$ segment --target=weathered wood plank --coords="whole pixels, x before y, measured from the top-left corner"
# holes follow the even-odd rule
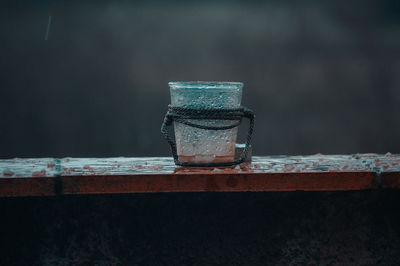
[[[297,156],[254,156],[252,164],[242,164],[241,166],[220,168],[186,168],[176,167],[173,163],[172,158],[167,157],[135,158],[126,158],[122,157],[108,158],[68,158],[56,159],[50,158],[28,159],[18,159],[0,160],[0,178],[23,177],[53,177],[59,175],[65,176],[84,175],[121,175],[154,174],[190,174],[197,172],[213,174],[223,171],[229,171],[232,173],[246,173],[250,172],[259,173],[284,173],[333,172],[374,172],[378,173],[389,172],[396,172],[400,171],[400,155],[385,154],[387,155],[369,154],[343,155],[319,155]]]
[[[69,194],[165,192],[214,191],[283,191],[306,190],[354,190],[382,188],[400,188],[400,155],[393,155],[389,153],[384,155],[372,154],[338,155],[324,155],[320,154],[305,156],[255,156],[252,163],[244,164],[235,167],[213,168],[188,168],[176,167],[171,158],[166,157],[144,158],[68,158],[56,159],[52,158],[0,160],[0,196],[21,196]]]

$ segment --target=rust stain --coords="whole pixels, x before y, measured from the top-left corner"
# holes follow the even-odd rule
[[[4,173],[3,171],[3,176],[8,177],[10,177],[14,175],[14,172],[10,171],[5,171]]]
[[[241,164],[240,165],[240,170],[243,172],[252,173],[254,172],[251,167],[251,164],[249,163],[243,163]]]
[[[71,167],[72,168],[63,168],[62,174],[67,174],[67,175],[71,174],[75,172],[75,169]]]
[[[283,172],[286,173],[293,171],[295,168],[296,167],[292,164],[285,164],[284,167]]]
[[[42,177],[46,176],[46,171],[44,170],[40,170],[42,171],[37,171],[32,173],[32,177]]]
[[[84,165],[83,168],[84,169],[89,171],[92,172],[94,171],[93,168],[88,165]]]

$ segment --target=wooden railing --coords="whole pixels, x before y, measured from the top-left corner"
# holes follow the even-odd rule
[[[400,155],[393,155],[389,153],[384,155],[372,154],[338,155],[325,155],[319,154],[307,156],[275,156],[253,157],[252,163],[245,163],[235,167],[213,168],[188,168],[176,167],[171,158],[162,157],[146,158],[67,158],[57,159],[53,158],[0,160],[0,196],[4,197],[15,196],[41,196],[77,194],[135,193],[158,192],[243,191],[294,191],[298,190],[317,191],[356,190],[386,188],[400,189]]]

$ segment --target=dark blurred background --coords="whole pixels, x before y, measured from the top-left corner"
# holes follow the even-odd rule
[[[366,265],[400,266],[400,214],[398,210],[400,195],[397,191],[371,191],[334,192],[224,193],[161,193],[149,194],[76,196],[66,197],[0,198],[0,213],[5,214],[0,220],[0,265],[82,266],[139,265],[261,265],[297,266],[302,265],[348,265],[353,266]]]
[[[253,154],[257,155],[280,154],[346,153],[369,152],[400,153],[400,4],[397,0],[347,1],[84,1],[6,1],[0,5],[0,158],[58,156],[169,156],[168,146],[160,134],[160,126],[170,98],[167,81],[213,80],[218,81],[240,81],[245,82],[243,104],[253,108],[257,115]],[[45,36],[50,15],[51,19],[47,41]]]

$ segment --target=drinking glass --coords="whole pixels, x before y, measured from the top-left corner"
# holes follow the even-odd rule
[[[237,134],[237,127],[231,129],[221,130],[215,130],[201,129],[193,127],[174,121],[175,141],[176,139],[178,157],[181,162],[202,163],[229,162],[234,160]],[[171,101],[171,105],[175,107],[183,107],[197,109],[211,108],[216,109],[231,109],[240,107],[242,94],[243,83],[239,82],[169,82]],[[236,122],[231,120],[200,120],[190,119],[189,122],[209,126],[228,126]]]

